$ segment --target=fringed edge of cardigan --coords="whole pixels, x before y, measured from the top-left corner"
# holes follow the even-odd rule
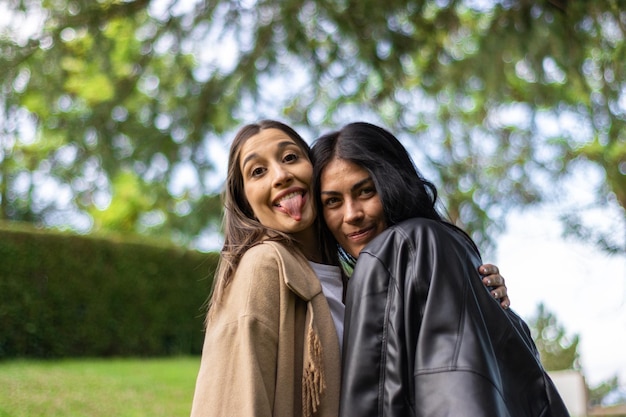
[[[303,372],[303,413],[304,417],[311,417],[317,411],[321,401],[321,397],[326,387],[323,363],[323,349],[318,335],[313,326],[313,315],[311,310],[310,321],[308,325],[307,344],[307,348],[308,358],[305,358],[306,362]]]

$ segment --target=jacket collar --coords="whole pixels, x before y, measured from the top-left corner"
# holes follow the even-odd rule
[[[284,268],[282,274],[285,284],[296,294],[305,301],[309,301],[322,292],[321,282],[317,279],[310,279],[315,273],[305,257],[296,250],[286,247],[278,242],[268,241],[264,241],[264,244],[268,244],[274,247],[283,262],[281,266]]]

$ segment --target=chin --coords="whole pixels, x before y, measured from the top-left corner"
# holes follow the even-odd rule
[[[304,217],[298,221],[294,219],[292,224],[291,225],[292,230],[293,228],[293,232],[299,232],[305,230],[313,225],[314,221],[314,219]]]
[[[362,247],[361,247],[357,249],[353,248],[349,248],[346,252],[355,258],[358,258],[360,251],[364,248]],[[346,246],[342,246],[345,248],[346,248]]]

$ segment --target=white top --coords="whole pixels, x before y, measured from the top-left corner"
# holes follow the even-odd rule
[[[309,262],[312,268],[320,280],[323,292],[327,299],[338,336],[340,349],[342,349],[343,343],[343,326],[345,311],[345,306],[342,300],[343,292],[343,287],[341,271],[339,267],[330,265]]]

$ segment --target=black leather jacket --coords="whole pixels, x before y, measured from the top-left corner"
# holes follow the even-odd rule
[[[555,387],[541,365],[527,325],[512,311],[502,309],[483,284],[476,270],[481,264],[480,256],[467,237],[452,226],[425,219],[408,220],[386,230],[362,251],[348,286],[344,340],[341,417],[366,417],[371,416],[404,417],[415,416],[436,417],[537,416],[548,417],[569,415]]]

